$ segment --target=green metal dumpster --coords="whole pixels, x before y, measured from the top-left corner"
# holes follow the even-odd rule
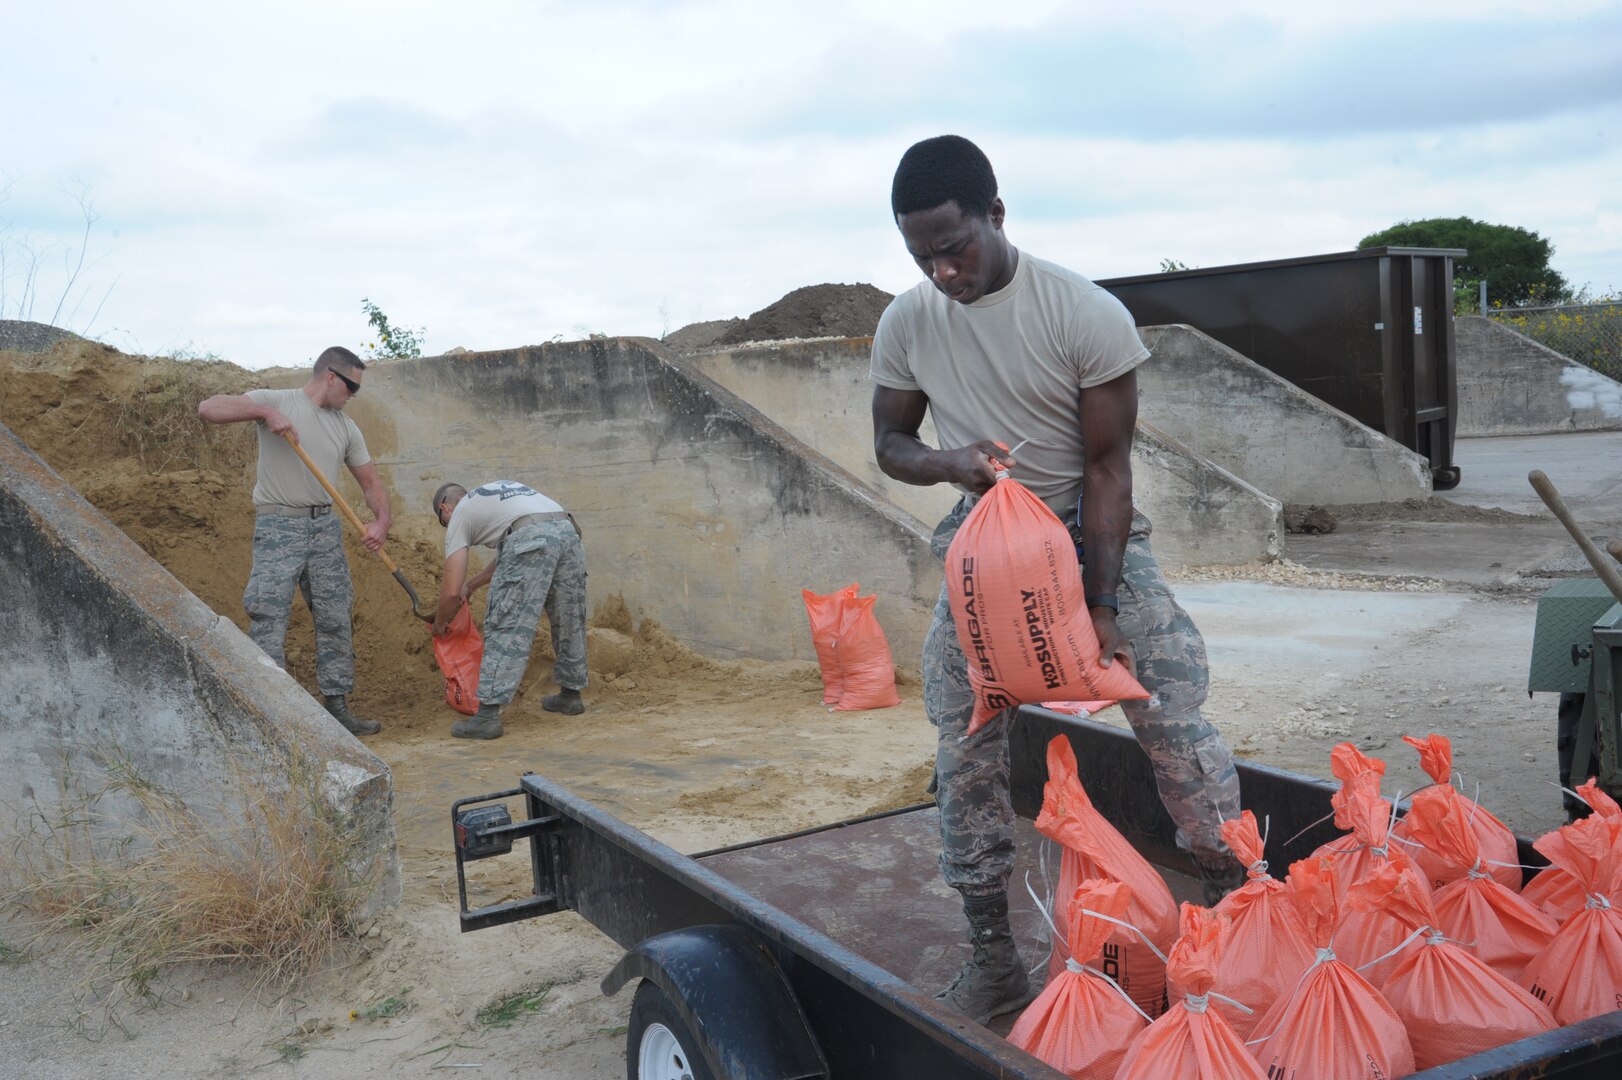
[[[1380,247],[1318,256],[1109,279],[1097,282],[1122,301],[1140,326],[1182,323],[1193,327],[1428,459],[1436,489],[1454,488],[1461,477],[1452,457],[1457,409],[1452,271],[1454,259],[1467,253],[1460,249]]]

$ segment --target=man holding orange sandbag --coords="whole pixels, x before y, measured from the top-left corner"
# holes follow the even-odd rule
[[[904,243],[928,281],[896,297],[880,319],[872,354],[875,454],[885,474],[912,484],[954,483],[965,495],[936,529],[931,547],[941,558],[977,500],[995,484],[995,465],[1017,463],[995,440],[1024,445],[1013,474],[1056,513],[1076,538],[1087,604],[1105,667],[1118,656],[1132,664],[1150,699],[1121,703],[1155,770],[1161,797],[1178,827],[1178,840],[1198,865],[1209,903],[1243,882],[1244,873],[1221,840],[1220,822],[1239,815],[1239,786],[1229,749],[1200,712],[1209,680],[1203,639],[1164,581],[1149,547],[1149,522],[1133,508],[1130,452],[1137,411],[1136,367],[1149,357],[1124,306],[1081,275],[1016,250],[1003,231],[1005,210],[989,160],[971,141],[943,135],[911,146],[896,169],[891,207]],[[940,998],[980,1022],[1024,1006],[1031,992],[1008,922],[1007,885],[1015,853],[1006,737],[1015,710],[1006,710],[968,736],[975,699],[944,587],[924,647],[925,710],[938,729],[936,768],[943,843],[942,876],[962,895],[975,953]],[[933,417],[941,447],[930,447],[918,437],[926,412]]]

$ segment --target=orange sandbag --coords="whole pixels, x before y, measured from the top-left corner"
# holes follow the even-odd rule
[[[1522,880],[1515,837],[1508,827],[1491,813],[1452,787],[1452,744],[1445,736],[1433,734],[1423,739],[1403,735],[1403,741],[1419,751],[1422,768],[1434,781],[1434,786],[1421,789],[1411,797],[1414,802],[1444,790],[1451,793],[1466,810],[1466,819],[1477,835],[1479,848],[1488,872],[1506,887],[1518,893]],[[1422,846],[1407,848],[1427,882],[1435,889],[1463,875],[1469,868],[1460,868],[1433,855]],[[1400,840],[1412,839],[1405,819],[1393,826],[1392,835]]]
[[[1433,899],[1438,928],[1452,940],[1472,943],[1472,953],[1508,979],[1518,982],[1531,960],[1548,946],[1558,928],[1555,920],[1489,874],[1480,857],[1477,832],[1466,819],[1466,810],[1451,787],[1436,787],[1416,796],[1406,821],[1411,838],[1425,847],[1456,878],[1435,891]]]
[[[1341,788],[1331,795],[1331,805],[1334,811],[1333,823],[1336,827],[1348,831],[1346,835],[1320,846],[1310,857],[1327,857],[1336,861],[1339,872],[1336,878],[1337,888],[1341,890],[1336,903],[1344,901],[1344,889],[1361,876],[1370,861],[1367,849],[1352,830],[1351,799],[1360,792],[1378,798],[1386,762],[1366,756],[1350,742],[1342,742],[1331,749],[1331,772],[1341,783]]]
[[[814,649],[818,661],[823,684],[823,705],[836,705],[842,697],[844,681],[836,644],[840,628],[840,621],[846,603],[856,597],[859,585],[854,583],[829,594],[817,594],[808,589],[802,589],[802,596],[810,624]]]
[[[1318,958],[1286,997],[1281,998],[1255,1028],[1263,1037],[1253,1041],[1253,1051],[1269,1077],[1295,1077],[1316,1080],[1367,1080],[1371,1077],[1401,1078],[1414,1071],[1413,1050],[1402,1020],[1382,995],[1349,965],[1337,959],[1330,943],[1339,918],[1335,862],[1329,859],[1311,858],[1293,864],[1289,874],[1290,894],[1316,948]]]
[[[945,583],[976,702],[968,730],[971,735],[1000,711],[1016,705],[1051,700],[1142,700],[1150,697],[1125,663],[1099,664],[1099,645],[1086,604],[1080,573],[1068,530],[1045,504],[1020,483],[999,472],[999,479],[971,511],[947,550]]]
[[[1082,962],[1072,959],[1049,980],[1041,993],[1016,1021],[1006,1040],[1076,1080],[1113,1080],[1133,1038],[1148,1025],[1148,1020],[1117,985],[1112,985],[1099,962],[1103,948],[1118,927],[1106,919],[1125,920],[1132,901],[1131,888],[1119,882],[1090,880],[1082,882],[1066,901],[1066,921],[1060,924]],[[1092,917],[1091,911],[1107,918]]]
[[[1354,907],[1343,900],[1342,921],[1336,930],[1335,943],[1337,954],[1376,987],[1383,987],[1385,978],[1395,964],[1395,958],[1388,955],[1413,929],[1379,907]],[[1429,887],[1406,852],[1392,843],[1389,833],[1391,803],[1360,791],[1349,799],[1346,813],[1361,846],[1361,863],[1354,858],[1348,860],[1356,869],[1356,878],[1343,889],[1343,898],[1358,883],[1389,867],[1411,871],[1415,887],[1429,896]],[[1343,864],[1341,873],[1354,872]]]
[[[1239,818],[1222,822],[1222,837],[1239,862],[1249,869],[1246,883],[1220,901],[1213,910],[1229,921],[1215,969],[1215,990],[1252,1010],[1249,1014],[1216,1000],[1212,1005],[1242,1038],[1250,1039],[1262,1015],[1291,990],[1302,973],[1313,964],[1315,950],[1284,883],[1270,876],[1263,854],[1263,844],[1253,812],[1245,809]]]
[[[852,711],[892,707],[901,704],[896,689],[893,657],[886,638],[873,612],[877,596],[854,597],[845,602],[836,647],[843,683],[841,695],[834,707],[836,711]]]
[[[1116,1077],[1120,1080],[1266,1080],[1266,1075],[1223,1014],[1211,1007],[1211,994],[1227,939],[1223,931],[1224,917],[1186,902],[1181,909],[1181,933],[1168,956],[1168,980],[1179,992],[1182,999],[1134,1039]]]
[[[1034,827],[1063,848],[1053,919],[1058,927],[1069,925],[1069,899],[1083,880],[1101,878],[1124,883],[1131,887],[1131,903],[1124,920],[1143,934],[1119,927],[1103,943],[1103,969],[1123,987],[1137,1005],[1152,1018],[1162,1012],[1165,994],[1165,953],[1177,935],[1177,906],[1163,878],[1092,804],[1080,780],[1074,751],[1065,735],[1054,737],[1047,746],[1047,776],[1043,805]],[[1062,972],[1071,952],[1065,942],[1055,940],[1050,967],[1050,977]]]
[[[1536,874],[1525,886],[1521,895],[1560,923],[1585,907],[1586,898],[1581,884],[1567,872],[1558,866],[1551,866]],[[1578,797],[1590,807],[1596,815],[1622,819],[1622,808],[1607,794],[1599,789],[1597,781],[1591,779],[1577,789]],[[1622,903],[1622,897],[1612,897],[1613,903]]]
[[[479,705],[476,693],[483,651],[483,636],[471,618],[469,606],[465,602],[448,625],[446,635],[431,638],[434,658],[444,677],[445,702],[458,712],[471,716],[477,712]]]
[[[1622,890],[1622,819],[1593,815],[1537,840],[1536,849],[1579,881],[1586,896],[1585,906],[1565,921],[1547,949],[1530,963],[1521,982],[1540,1000],[1544,1002],[1561,1024],[1570,1024],[1617,1009],[1622,1001],[1622,908],[1613,905],[1612,897]]]
[[[1348,890],[1347,905],[1356,910],[1379,910],[1407,930],[1381,991],[1406,1025],[1417,1069],[1428,1069],[1553,1029],[1557,1024],[1547,1008],[1529,993],[1442,934],[1426,888],[1412,868],[1388,864]]]

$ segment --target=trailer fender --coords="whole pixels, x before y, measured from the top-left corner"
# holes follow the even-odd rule
[[[700,1049],[717,1080],[813,1080],[827,1076],[827,1066],[799,1004],[774,960],[743,927],[729,924],[692,926],[646,939],[630,950],[600,984],[605,995],[612,996],[633,979],[649,979],[663,990],[701,1043]]]

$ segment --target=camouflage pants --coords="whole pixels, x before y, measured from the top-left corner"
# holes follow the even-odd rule
[[[505,705],[511,702],[526,668],[543,608],[548,616],[556,660],[554,678],[564,688],[580,690],[587,686],[586,635],[586,561],[581,541],[568,519],[534,522],[520,527],[499,544],[497,566],[492,578],[484,625],[484,650],[476,696],[481,704]]]
[[[256,518],[253,547],[253,564],[243,601],[250,622],[249,635],[279,666],[285,667],[284,645],[295,589],[302,593],[314,623],[317,681],[323,695],[347,695],[354,689],[354,658],[351,627],[354,592],[343,544],[342,524],[336,513],[328,513],[316,518],[263,515]]]
[[[1201,715],[1209,674],[1203,637],[1172,595],[1150,550],[1147,536],[1134,533],[1128,542],[1118,594],[1118,627],[1136,660],[1135,675],[1153,696],[1146,701],[1120,703],[1139,743],[1151,759],[1161,798],[1177,827],[1177,844],[1198,859],[1230,858],[1220,835],[1220,822],[1240,814],[1238,776],[1223,738]],[[975,703],[944,584],[924,646],[923,673],[926,714],[938,730],[936,768],[942,835],[941,871],[948,885],[972,895],[1006,890],[1014,859],[1014,813],[1011,807],[1008,734],[1016,710],[1003,710],[972,736],[965,736]],[[931,547],[941,558],[972,506],[966,498],[938,525]]]

